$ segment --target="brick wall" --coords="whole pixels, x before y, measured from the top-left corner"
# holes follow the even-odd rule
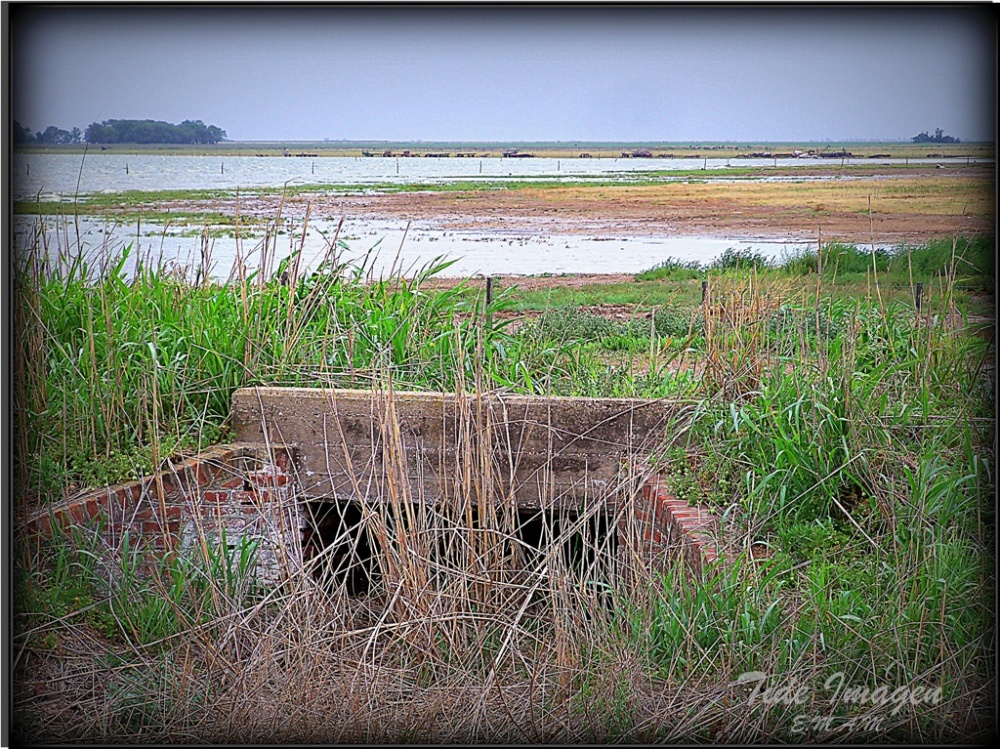
[[[188,555],[204,555],[207,549],[217,550],[223,536],[229,546],[238,548],[244,536],[257,543],[257,573],[263,581],[274,581],[301,565],[301,532],[305,519],[295,501],[292,480],[294,451],[283,446],[243,445],[219,445],[192,458],[170,465],[166,470],[138,480],[102,488],[30,516],[23,528],[29,541],[51,534],[53,527],[67,528],[76,525],[90,525],[99,529],[111,569],[117,569],[114,559],[120,559],[126,532],[132,546],[138,546],[143,556],[139,571],[146,573],[161,555],[172,550]]]
[[[620,547],[625,555],[635,554],[647,570],[663,570],[668,563],[680,554],[688,570],[693,576],[705,578],[721,555],[718,519],[705,505],[692,505],[676,496],[666,475],[653,475],[642,481],[635,496],[618,516],[618,528]]]
[[[169,550],[194,558],[205,555],[207,549],[219,550],[223,536],[230,548],[238,548],[244,536],[257,543],[257,575],[263,582],[275,582],[303,565],[303,545],[310,533],[304,506],[296,500],[295,449],[283,446],[252,444],[220,445],[148,477],[91,492],[31,516],[22,527],[29,540],[49,535],[53,527],[98,526],[112,571],[120,558],[127,531],[130,544],[139,546],[144,557],[138,571],[145,573]],[[719,557],[717,519],[703,507],[690,506],[672,493],[664,476],[655,476],[644,481],[628,512],[620,514],[619,529],[620,548],[636,549],[653,568],[662,567],[672,552],[681,551],[691,572],[700,576]]]
[[[643,549],[653,561],[662,563],[670,550],[677,550],[683,555],[687,565],[693,574],[700,576],[706,573],[708,569],[720,557],[717,518],[704,506],[693,506],[674,495],[665,476],[654,476],[643,482],[634,513],[637,534],[642,540]]]

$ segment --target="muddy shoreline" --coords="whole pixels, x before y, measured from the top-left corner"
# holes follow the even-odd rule
[[[870,173],[841,180],[828,169],[764,170],[760,176],[789,178],[784,182],[712,179],[647,186],[607,185],[480,190],[337,194],[308,191],[281,196],[262,194],[243,197],[238,204],[233,200],[171,202],[158,207],[186,210],[200,209],[265,218],[274,216],[279,209],[288,218],[361,218],[404,222],[413,221],[433,229],[505,234],[512,233],[588,235],[616,237],[674,237],[693,236],[738,240],[816,240],[853,243],[916,244],[942,237],[993,232],[995,216],[993,171],[979,167],[917,168],[889,174]],[[796,182],[795,177],[831,176],[828,181]],[[925,185],[936,192],[934,202],[922,198]]]

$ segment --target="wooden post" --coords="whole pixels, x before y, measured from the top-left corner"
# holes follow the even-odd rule
[[[220,173],[223,174],[224,174],[224,162],[220,163]]]
[[[704,306],[707,300],[708,284],[708,280],[703,280],[701,283],[702,293],[702,297],[701,302]]]
[[[822,249],[821,234],[821,226],[818,229],[817,262],[817,273],[821,278],[822,272],[822,262],[821,253]]]
[[[921,311],[923,283],[921,282],[917,282],[915,288],[915,305],[917,312]]]
[[[492,323],[492,316],[489,310],[492,300],[492,276],[486,276],[486,323],[487,327],[491,327]]]

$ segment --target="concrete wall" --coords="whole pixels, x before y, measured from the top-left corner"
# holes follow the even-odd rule
[[[18,526],[28,539],[48,536],[54,527],[88,526],[97,529],[112,569],[119,563],[125,535],[144,552],[141,572],[148,572],[165,553],[176,552],[197,559],[209,547],[219,548],[223,532],[230,547],[246,536],[258,544],[258,579],[275,582],[304,564],[303,548],[311,534],[305,506],[309,500],[348,502],[443,502],[463,498],[485,507],[510,501],[522,509],[577,510],[602,504],[617,517],[620,554],[641,556],[655,567],[679,550],[696,574],[718,557],[715,517],[676,498],[665,481],[642,467],[645,457],[671,442],[674,436],[667,431],[677,405],[660,401],[609,399],[500,397],[467,398],[441,393],[394,393],[325,389],[253,388],[236,391],[233,401],[234,444],[218,446],[142,479],[97,490],[37,513]]]
[[[586,501],[613,499],[622,477],[622,464],[632,469],[638,459],[670,443],[673,436],[666,431],[678,405],[666,401],[512,396],[459,396],[455,394],[260,387],[235,391],[232,411],[235,436],[240,441],[293,445],[297,450],[300,488],[307,496],[375,502],[394,495],[406,501],[441,501],[460,492],[481,491],[484,480],[522,507],[579,506]]]

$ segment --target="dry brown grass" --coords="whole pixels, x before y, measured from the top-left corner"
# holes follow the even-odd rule
[[[345,586],[322,575],[323,553],[264,597],[250,597],[216,583],[210,597],[213,616],[204,626],[187,627],[148,645],[126,635],[98,632],[83,610],[18,633],[16,716],[23,738],[60,741],[357,742],[571,742],[602,739],[620,730],[632,734],[640,717],[650,735],[660,729],[654,688],[645,681],[627,630],[613,611],[627,599],[649,593],[627,582],[651,579],[650,561],[636,539],[612,549],[616,518],[606,539],[583,535],[582,542],[594,559],[575,565],[563,553],[565,538],[603,508],[597,501],[577,517],[566,516],[562,536],[543,538],[538,549],[526,548],[506,489],[512,461],[498,458],[493,445],[469,429],[481,405],[478,395],[461,398],[455,469],[447,479],[448,509],[415,494],[411,486],[390,387],[380,405],[379,434],[382,496],[369,501],[367,486],[355,485],[382,577],[368,597],[350,597]],[[630,514],[638,479],[629,467],[611,492],[620,513]],[[629,699],[611,710],[622,725],[608,722],[609,706],[594,706],[581,697],[581,690],[602,695],[609,687]],[[38,558],[25,562],[29,569],[42,565]],[[357,476],[371,466],[355,466]]]
[[[498,460],[492,444],[470,428],[457,430],[455,466],[447,481],[448,513],[411,489],[390,384],[384,381],[378,421],[380,482],[387,490],[372,502],[360,478],[353,487],[381,565],[382,581],[368,598],[349,597],[346,589],[301,570],[264,598],[248,598],[217,587],[213,618],[205,626],[184,628],[169,639],[147,645],[97,632],[81,610],[18,633],[15,643],[15,717],[24,738],[53,741],[261,743],[515,743],[764,741],[787,738],[787,715],[748,710],[745,689],[733,684],[741,668],[737,645],[702,648],[691,631],[681,646],[659,660],[644,648],[643,629],[669,594],[651,585],[656,576],[632,525],[602,575],[567,564],[554,540],[531,553],[522,545],[508,501],[510,455]],[[764,288],[753,278],[716,280],[706,307],[704,379],[717,398],[731,402],[752,394],[774,362],[764,324],[788,290],[775,285]],[[781,643],[811,611],[801,565],[783,572],[798,590],[785,598],[779,634],[762,648],[760,667],[775,674],[793,674],[800,682],[821,681],[824,665],[836,655],[813,641],[789,662],[781,660]],[[879,737],[894,729],[913,737],[928,726],[974,731],[993,722],[983,711],[996,677],[965,680],[930,717],[907,710],[881,724]],[[759,517],[729,523],[727,541],[733,557],[758,543]],[[638,468],[625,469],[611,492],[625,518],[633,517]],[[742,589],[765,589],[766,558],[729,568]],[[474,424],[483,388],[461,383],[460,413],[463,424]],[[850,377],[853,350],[820,365],[836,377]],[[942,668],[962,669],[961,650],[947,651],[942,637]],[[591,552],[607,554],[606,541],[590,539]],[[601,595],[602,588],[580,583],[595,579],[608,584],[612,596]],[[877,464],[901,458],[886,451],[872,458]],[[685,672],[681,657],[698,662],[700,670]],[[712,582],[699,592],[719,593]],[[929,322],[918,333],[933,335]],[[938,679],[937,671],[917,675]]]
[[[762,207],[848,213],[867,213],[869,195],[875,212],[889,214],[924,214],[950,216],[992,216],[995,209],[994,183],[991,175],[985,174],[981,177],[953,176],[938,178],[920,177],[862,178],[845,180],[765,182],[761,181],[693,183],[681,182],[650,186],[552,187],[521,191],[541,203],[570,205],[581,200],[622,200],[641,206],[697,206],[714,205],[732,210],[743,208]]]

